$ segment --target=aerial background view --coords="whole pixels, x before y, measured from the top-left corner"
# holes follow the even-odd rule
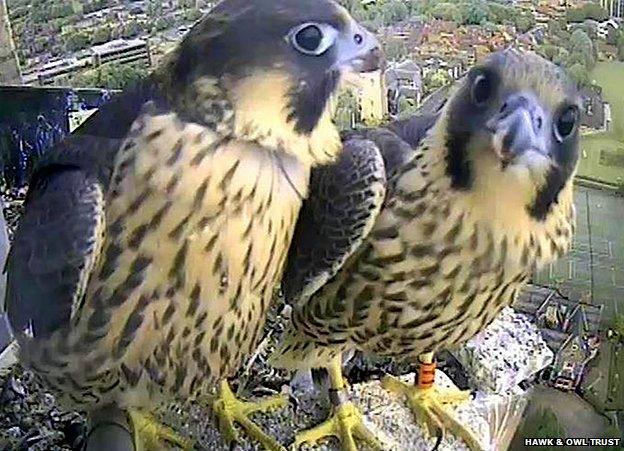
[[[442,104],[449,86],[493,51],[511,46],[536,52],[567,70],[580,87],[582,99],[581,154],[575,185],[577,224],[572,250],[567,256],[532,276],[531,284],[513,308],[532,323],[550,349],[550,360],[522,384],[532,385],[533,395],[502,442],[508,449],[523,449],[522,437],[624,437],[624,0],[345,0],[340,3],[380,39],[387,61],[383,70],[348,77],[334,101],[334,119],[341,129],[383,125],[388,119],[404,119]],[[28,177],[36,161],[114,96],[123,96],[123,90],[148,74],[216,2],[201,0],[0,0],[0,191],[9,241],[15,229],[28,188]],[[11,339],[4,318],[0,312],[0,449],[78,449],[85,428],[82,414],[58,410],[52,397],[39,390],[31,376],[10,362]],[[285,374],[266,367],[267,349],[261,349],[243,372],[240,391],[262,392],[263,387],[276,391],[288,381]],[[352,383],[365,381],[387,369],[398,370],[392,362],[356,357],[348,375]],[[269,320],[267,344],[283,329],[279,317]],[[449,377],[460,365],[462,353],[448,355]],[[176,410],[168,413],[171,423],[196,421],[197,415],[179,419]]]

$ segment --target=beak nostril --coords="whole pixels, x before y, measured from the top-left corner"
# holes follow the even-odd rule
[[[524,95],[520,95],[518,99],[518,105],[522,107],[527,107],[529,104],[530,103],[528,98]]]
[[[363,41],[363,37],[360,33],[354,35],[354,40],[357,45],[361,45]]]
[[[540,117],[538,117],[536,121],[536,125],[538,130],[541,130],[542,128],[543,123],[543,119]]]

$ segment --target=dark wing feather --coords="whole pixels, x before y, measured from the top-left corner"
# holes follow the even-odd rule
[[[418,109],[418,115],[431,115],[439,113],[446,104],[452,95],[457,86],[457,83],[443,86],[430,94],[422,100],[422,104]]]
[[[347,259],[355,252],[370,232],[386,198],[391,197],[395,177],[400,171],[415,155],[415,150],[437,119],[438,114],[415,116],[407,120],[393,123],[386,128],[381,128],[342,132],[344,148],[340,158],[336,163],[313,170],[310,181],[310,195],[303,205],[294,234],[282,282],[283,293],[287,302],[294,303],[310,296],[338,272]]]
[[[400,138],[412,146],[412,148],[417,148],[429,129],[433,126],[440,116],[441,111],[446,104],[453,90],[453,85],[447,85],[435,91],[423,100],[422,104],[419,108],[417,114],[407,119],[394,121],[386,127],[392,131]]]
[[[388,127],[394,134],[407,143],[414,149],[418,147],[428,132],[438,119],[439,113],[433,114],[422,114],[416,115],[408,119],[393,122]]]
[[[39,337],[47,335],[69,321],[73,305],[83,293],[85,280],[91,268],[99,242],[96,225],[103,222],[103,203],[101,187],[96,181],[79,169],[59,167],[40,181],[30,191],[25,210],[16,233],[7,264],[7,312],[13,329],[17,332],[32,326],[32,332]]]
[[[69,322],[72,315],[80,305],[89,276],[97,260],[103,236],[105,209],[105,198],[113,171],[116,154],[133,121],[139,113],[141,107],[150,97],[151,90],[142,87],[117,97],[95,114],[71,136],[50,151],[39,161],[31,179],[23,213],[8,256],[6,268],[7,278],[6,308],[13,330],[19,333],[29,328],[38,337],[45,337]]]
[[[282,281],[282,288],[287,302],[296,302],[311,295],[336,273],[345,261],[357,248],[370,231],[379,212],[385,195],[385,171],[380,152],[372,142],[355,137],[345,142],[343,152],[337,163],[312,170],[309,196],[302,207],[294,235]]]

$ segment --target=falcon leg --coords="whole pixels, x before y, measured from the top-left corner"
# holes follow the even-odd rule
[[[213,409],[218,419],[219,429],[225,441],[230,444],[238,441],[238,434],[233,424],[237,423],[244,429],[249,436],[255,439],[263,445],[265,449],[272,451],[285,451],[285,448],[274,439],[261,430],[249,417],[253,412],[266,412],[270,410],[282,408],[286,406],[288,402],[287,398],[283,396],[277,396],[256,402],[244,402],[237,399],[231,390],[227,381],[221,380],[219,394],[213,405]]]
[[[192,441],[181,436],[169,427],[162,424],[149,414],[138,410],[129,410],[129,417],[134,429],[134,440],[135,450],[150,450],[164,449],[165,441],[184,450],[190,450],[195,447]]]
[[[342,376],[341,361],[340,356],[333,360],[328,369],[331,387],[330,396],[333,412],[329,419],[318,426],[298,434],[295,439],[295,446],[298,447],[305,443],[315,443],[327,437],[333,436],[339,439],[344,451],[357,451],[356,438],[365,442],[372,448],[378,450],[383,449],[373,433],[365,426],[361,412],[350,402],[346,398],[346,389],[344,380]]]
[[[382,386],[387,390],[406,397],[411,410],[414,414],[417,422],[422,426],[429,435],[436,436],[443,434],[447,431],[463,440],[471,450],[476,451],[481,449],[478,439],[472,431],[458,421],[448,409],[446,405],[456,405],[470,399],[470,392],[460,390],[455,387],[450,389],[442,389],[434,386],[435,366],[432,352],[419,356],[420,365],[415,385],[407,384],[392,376],[386,376],[382,382]]]

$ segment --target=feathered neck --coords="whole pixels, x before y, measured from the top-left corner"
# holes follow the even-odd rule
[[[311,133],[303,133],[296,130],[296,123],[290,116],[290,102],[295,82],[287,74],[280,70],[257,72],[236,79],[207,77],[200,77],[188,85],[180,86],[172,77],[171,65],[175,63],[175,52],[153,76],[171,104],[190,119],[206,125],[221,133],[228,134],[241,140],[255,142],[268,149],[294,156],[306,166],[314,166],[334,161],[342,147],[338,131],[332,121],[329,101]]]

